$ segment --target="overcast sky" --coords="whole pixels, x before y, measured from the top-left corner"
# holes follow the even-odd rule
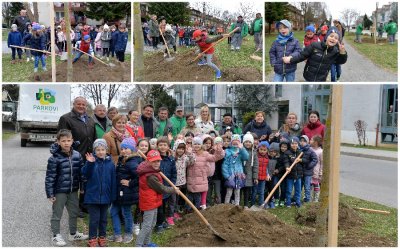
[[[333,19],[341,19],[341,12],[345,9],[356,9],[359,13],[361,15],[367,14],[367,16],[371,16],[376,7],[376,1],[364,0],[363,1],[359,0],[336,1],[334,0],[326,0],[328,1],[323,1],[326,3],[331,14]],[[390,2],[386,1],[382,1],[378,2],[378,8],[380,8],[384,5],[388,4]]]
[[[256,1],[234,1],[218,0],[220,1],[209,2],[211,5],[217,8],[220,8],[222,11],[227,10],[232,13],[236,12],[240,10],[240,2],[245,3],[251,3],[253,6],[253,10],[256,12],[264,13],[264,1],[254,0]],[[191,8],[195,6],[195,1],[191,1],[190,4]]]

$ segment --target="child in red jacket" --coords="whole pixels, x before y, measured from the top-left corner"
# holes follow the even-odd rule
[[[305,34],[303,43],[304,47],[308,47],[309,46],[314,42],[318,42],[320,41],[318,36],[315,33],[315,29],[313,25],[310,25],[306,27],[305,32],[306,30],[306,36]]]

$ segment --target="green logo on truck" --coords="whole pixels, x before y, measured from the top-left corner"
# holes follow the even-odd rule
[[[40,104],[34,105],[33,108],[34,110],[41,111],[51,111],[53,112],[58,110],[58,107],[52,106],[50,106],[56,102],[56,97],[55,99],[56,92],[53,90],[48,89],[44,88],[39,88],[39,90],[36,94],[36,100],[39,101]]]

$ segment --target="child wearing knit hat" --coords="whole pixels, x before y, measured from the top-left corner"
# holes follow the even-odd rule
[[[103,32],[102,32],[100,37],[101,41],[101,45],[103,52],[101,59],[102,59],[106,58],[108,62],[109,61],[110,49],[111,37],[111,33],[108,25],[106,24],[104,24],[103,28]]]
[[[254,147],[254,139],[253,135],[249,132],[247,132],[243,137],[243,145],[249,155],[249,159],[245,160],[244,167],[244,172],[246,176],[245,186],[243,187],[244,205],[246,207],[250,207],[249,204],[250,196],[253,186],[258,184],[258,180],[259,168],[257,153],[256,149]]]
[[[93,144],[94,154],[90,153],[86,153],[86,162],[81,171],[83,176],[87,179],[85,191],[84,204],[86,204],[89,212],[89,238],[88,247],[94,247],[98,244],[103,247],[107,244],[106,234],[108,209],[110,205],[116,198],[116,185],[117,187],[116,178],[116,173],[115,166],[110,156],[106,155],[107,147],[107,142],[103,139],[96,139]]]
[[[305,31],[306,33],[304,37],[303,43],[303,47],[307,47],[311,45],[314,42],[318,42],[320,41],[318,36],[315,33],[315,27],[312,25],[310,25],[306,27]]]

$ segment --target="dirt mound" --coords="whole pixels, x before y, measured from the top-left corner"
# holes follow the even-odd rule
[[[203,213],[215,230],[228,240],[226,242],[219,241],[206,226],[202,222],[197,215],[193,213],[185,216],[181,222],[177,222],[174,228],[174,232],[175,236],[167,246],[171,246],[188,247],[188,246],[205,247],[209,246],[218,247],[233,246],[238,247],[242,246],[249,247],[270,247],[285,246],[289,247],[294,246],[299,247],[312,246],[313,231],[310,229],[300,229],[286,224],[276,218],[276,216],[264,210],[256,211],[245,210],[237,206],[221,204],[211,207],[203,212]]]
[[[210,67],[205,65],[203,66],[198,66],[197,61],[191,64],[188,63],[197,56],[191,51],[184,53],[174,54],[170,55],[176,58],[169,62],[163,57],[163,53],[156,53],[147,57],[145,60],[145,72],[144,81],[153,82],[174,82],[178,81],[187,82],[207,82],[216,80],[214,70]],[[254,68],[231,68],[222,70],[222,78],[217,81],[231,82],[242,81],[249,82],[262,81],[262,73]],[[213,63],[220,67],[220,62],[215,54],[213,58]]]
[[[83,57],[79,60],[73,64],[73,82],[130,82],[131,78],[131,63],[128,59],[123,67],[117,62],[113,61],[114,67],[107,66],[97,61],[92,69],[88,69],[88,62],[87,58]],[[57,82],[67,82],[67,61],[57,64],[56,78]],[[51,70],[47,71],[47,72],[39,74],[40,80],[38,81],[47,82],[52,82],[52,74]],[[32,76],[32,81],[35,81],[33,74]]]

